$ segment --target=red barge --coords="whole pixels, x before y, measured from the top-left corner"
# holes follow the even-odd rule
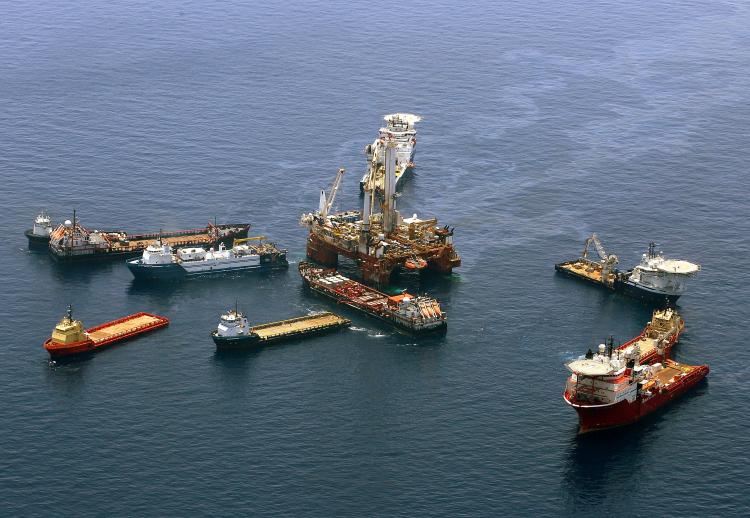
[[[143,312],[137,313],[84,330],[81,321],[72,319],[72,306],[68,306],[67,313],[55,327],[51,337],[44,342],[44,347],[53,359],[75,356],[99,350],[118,342],[167,326],[169,322],[167,318]]]
[[[667,357],[685,324],[674,310],[654,311],[654,317],[641,335],[617,348],[613,347],[611,337],[608,343],[599,345],[597,354],[589,350],[584,357],[568,362],[565,366],[572,372],[566,383],[563,399],[578,412],[579,419],[579,434],[631,424],[680,396],[707,376],[709,369],[708,365],[688,365],[676,362]]]

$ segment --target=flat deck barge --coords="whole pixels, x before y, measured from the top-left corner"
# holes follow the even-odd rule
[[[316,335],[346,327],[352,324],[350,320],[328,312],[313,314],[249,327],[245,316],[235,309],[221,316],[218,328],[211,334],[217,349],[235,349],[262,346],[268,343]]]
[[[49,339],[44,342],[44,347],[52,358],[68,357],[96,351],[118,342],[126,340],[157,329],[167,326],[169,322],[168,318],[143,312],[137,313],[84,330],[81,322],[72,318],[72,311],[69,305],[67,315],[58,323]]]

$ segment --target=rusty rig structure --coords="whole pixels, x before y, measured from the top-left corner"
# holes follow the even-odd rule
[[[453,230],[447,226],[439,227],[436,219],[421,220],[415,215],[404,220],[396,209],[397,194],[396,189],[396,142],[384,135],[385,155],[383,163],[369,166],[363,186],[363,211],[349,211],[330,214],[345,171],[340,168],[329,192],[321,191],[318,211],[301,215],[300,225],[308,227],[307,254],[310,259],[325,266],[336,266],[339,254],[352,259],[360,265],[363,277],[366,281],[378,284],[387,284],[394,269],[399,266],[414,270],[425,268],[439,272],[448,273],[461,264],[461,260],[453,245]],[[378,184],[383,186],[382,199],[378,197]],[[379,201],[381,210],[378,214],[372,210]]]

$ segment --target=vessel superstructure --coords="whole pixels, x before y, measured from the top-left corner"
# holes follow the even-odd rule
[[[110,231],[90,230],[82,226],[77,219],[74,211],[73,220],[68,220],[61,224],[51,233],[49,247],[51,255],[56,259],[61,261],[107,259],[131,257],[141,254],[156,238],[173,247],[206,246],[217,246],[221,243],[230,244],[236,239],[246,237],[250,226],[249,224],[219,224],[209,223],[205,228],[177,231],[171,231],[147,234],[132,234],[122,231]]]
[[[167,326],[169,322],[167,318],[143,312],[137,313],[84,330],[82,322],[73,318],[72,313],[72,306],[69,305],[66,314],[55,327],[50,338],[44,342],[44,347],[53,359],[78,356],[96,351],[118,342]]]
[[[269,343],[315,335],[341,329],[350,325],[351,321],[329,312],[323,312],[254,326],[250,326],[247,317],[235,307],[221,315],[217,329],[213,331],[211,335],[217,349],[236,349],[261,346]]]
[[[607,254],[595,233],[586,240],[582,256],[575,260],[556,264],[555,268],[558,272],[603,286],[614,291],[657,303],[674,304],[686,291],[688,279],[694,277],[700,270],[700,265],[686,261],[665,258],[661,252],[657,252],[655,243],[650,243],[648,251],[642,255],[641,262],[630,270],[622,271],[615,268],[619,261],[616,255]],[[593,260],[588,257],[589,247],[593,243],[600,260]]]
[[[53,224],[52,219],[46,210],[42,210],[36,217],[32,228],[25,231],[24,233],[28,240],[28,244],[30,248],[42,248],[47,246],[50,240],[50,236],[53,230]]]
[[[372,178],[374,182],[373,188],[379,193],[384,192],[385,170],[385,155],[386,141],[392,139],[396,145],[395,186],[397,190],[402,179],[414,166],[414,158],[416,146],[416,123],[421,122],[421,117],[417,115],[408,113],[396,113],[383,116],[387,126],[380,128],[378,137],[370,144],[365,147],[365,153],[367,160],[367,169],[360,182],[360,190],[364,195],[366,183]]]
[[[322,268],[303,260],[298,266],[299,272],[306,285],[315,292],[322,294],[348,306],[415,334],[437,332],[444,332],[447,327],[447,315],[441,310],[439,302],[434,298],[423,296],[414,296],[405,292],[393,297],[344,276],[334,269]]]
[[[127,266],[136,279],[150,279],[154,280],[177,279],[212,274],[228,273],[251,270],[287,268],[288,264],[286,257],[287,251],[279,248],[274,243],[262,242],[263,237],[237,239],[233,247],[227,248],[222,241],[217,249],[211,248],[207,250],[201,247],[181,248],[174,252],[170,245],[161,240],[156,241],[143,250],[141,258],[127,261]],[[259,240],[257,244],[250,244],[249,240]]]
[[[332,213],[331,210],[345,171],[340,168],[329,192],[321,191],[318,211],[311,213],[303,214],[299,223],[308,228],[307,255],[316,262],[328,266],[336,266],[339,254],[354,259],[361,266],[363,278],[367,281],[379,284],[387,284],[395,267],[423,268],[446,273],[461,265],[461,260],[453,245],[453,230],[447,226],[437,226],[437,219],[420,219],[415,215],[404,220],[396,208],[397,194],[395,190],[396,142],[386,139],[384,189],[382,201],[376,197],[375,180],[366,182],[362,212],[356,211]],[[381,212],[375,209],[379,200]]]

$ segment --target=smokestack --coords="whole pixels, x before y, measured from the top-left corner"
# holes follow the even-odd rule
[[[326,195],[324,190],[321,190],[320,195],[319,208],[319,212],[324,219],[327,216],[326,209],[327,202]]]
[[[371,211],[371,207],[372,191],[366,190],[364,194],[363,220],[363,228],[365,232],[369,231]]]

